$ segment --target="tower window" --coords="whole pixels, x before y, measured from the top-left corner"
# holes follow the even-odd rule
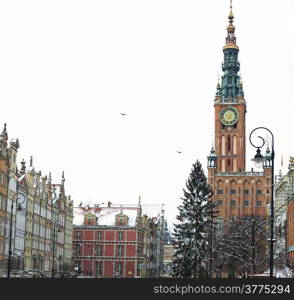
[[[229,158],[227,161],[227,171],[230,171],[231,169],[231,162]]]
[[[243,204],[244,206],[245,207],[249,206],[249,201],[248,200],[244,200]]]
[[[231,189],[230,192],[230,194],[236,194],[236,190],[235,189]]]
[[[262,193],[262,192],[259,188],[256,192],[257,195],[261,195]]]
[[[260,207],[262,203],[259,199],[257,202],[256,200],[256,206],[259,207]]]
[[[228,136],[228,152],[231,151],[231,138],[232,137]]]
[[[222,200],[218,200],[217,204],[218,206],[222,206],[223,205],[223,201]]]
[[[218,189],[217,193],[219,194],[223,194],[223,190],[222,189]]]
[[[236,201],[235,200],[231,200],[230,205],[230,206],[235,207],[236,205]]]
[[[249,190],[248,189],[244,189],[244,195],[248,195],[249,194]]]

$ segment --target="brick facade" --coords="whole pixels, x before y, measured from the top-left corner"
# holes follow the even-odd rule
[[[163,242],[163,223],[162,218],[148,218],[146,215],[142,216],[140,207],[114,206],[102,207],[83,207],[75,208],[76,215],[80,215],[80,222],[74,221],[73,250],[73,261],[77,269],[77,276],[104,277],[121,277],[125,278],[144,277],[159,277],[163,262]]]

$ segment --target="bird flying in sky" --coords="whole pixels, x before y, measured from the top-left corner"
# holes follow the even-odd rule
[[[175,151],[178,153],[183,153],[180,151]]]
[[[119,113],[123,116],[126,116],[128,114],[124,113]]]

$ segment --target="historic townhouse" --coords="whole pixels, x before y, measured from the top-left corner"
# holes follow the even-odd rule
[[[21,166],[18,171],[17,164],[17,152],[19,148],[19,140],[11,140],[8,148],[8,135],[5,125],[0,137],[0,276],[6,276],[8,263],[10,238],[10,223],[12,223],[11,230],[11,274],[19,274],[23,271],[33,270],[36,275],[42,273],[51,276],[53,272],[59,274],[72,271],[71,261],[72,245],[72,236],[73,202],[70,197],[65,195],[64,178],[64,172],[62,175],[61,182],[57,184],[52,183],[51,175],[42,177],[41,172],[36,172],[31,157],[28,169],[24,160],[21,161]],[[13,202],[13,210],[11,213],[11,206]]]
[[[287,174],[283,176],[280,176],[276,184],[275,201],[275,223],[278,255],[281,255],[283,258],[283,253],[286,253],[287,262],[293,267],[294,265],[294,157],[290,157]]]
[[[74,221],[73,256],[78,276],[105,277],[159,277],[162,266],[163,255],[163,211],[156,217],[150,218],[144,212],[140,203],[136,206],[126,205],[113,205],[109,202],[107,208],[97,205],[93,207],[88,206],[82,207],[82,206],[74,208]]]
[[[8,136],[6,128],[6,123],[2,132],[0,136],[0,276],[3,271],[5,266],[4,263],[5,236],[6,211],[7,193],[8,192],[7,187],[7,183],[9,163],[7,147],[8,140]]]

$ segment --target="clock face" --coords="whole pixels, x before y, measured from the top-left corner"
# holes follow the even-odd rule
[[[237,123],[239,116],[238,110],[234,108],[229,106],[230,107],[225,107],[225,108],[221,110],[220,115],[220,120],[222,123],[223,124],[227,126],[231,126]]]

